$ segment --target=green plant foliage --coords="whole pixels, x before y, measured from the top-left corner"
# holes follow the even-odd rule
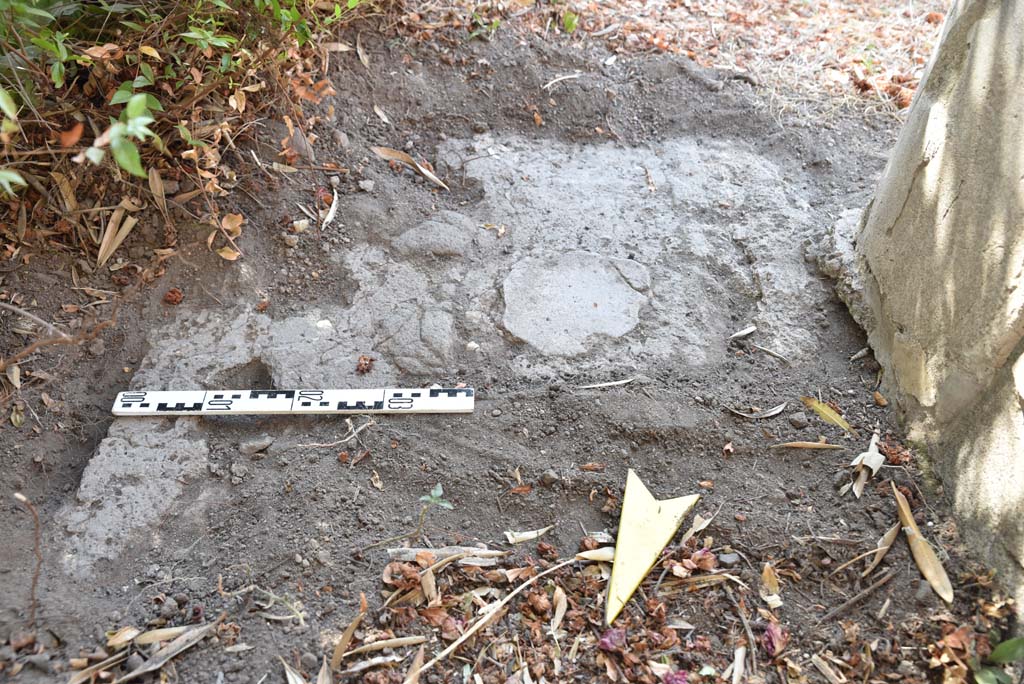
[[[563,28],[566,33],[571,34],[575,31],[578,25],[579,16],[572,11],[566,10],[563,14],[562,20]]]
[[[437,506],[449,510],[454,510],[454,505],[443,497],[444,492],[441,483],[437,483],[428,495],[421,496],[419,500],[430,506]]]
[[[1024,661],[1024,637],[1018,637],[1003,641],[996,646],[987,659],[991,662],[999,664],[1006,664],[1014,662]]]
[[[25,187],[26,183],[20,174],[16,171],[5,168],[0,168],[0,190],[9,195],[13,196],[15,193],[15,186]]]

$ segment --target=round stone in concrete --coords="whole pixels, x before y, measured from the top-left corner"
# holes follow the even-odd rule
[[[505,308],[503,323],[508,331],[546,354],[564,356],[579,354],[587,350],[588,339],[595,335],[618,337],[626,334],[638,324],[640,306],[647,300],[642,291],[649,287],[649,279],[645,267],[633,261],[609,258],[587,252],[571,252],[558,255],[527,258],[517,263],[506,278],[503,285]]]

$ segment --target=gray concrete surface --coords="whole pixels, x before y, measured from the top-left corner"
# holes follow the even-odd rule
[[[572,356],[586,351],[588,340],[594,336],[622,337],[638,325],[640,308],[647,300],[644,292],[649,290],[649,278],[644,267],[628,260],[608,259],[586,252],[570,252],[544,258],[528,258],[516,264],[504,281],[502,290],[505,306],[503,325],[511,333],[545,354],[559,356]],[[619,265],[632,276],[629,280],[619,270]]]
[[[441,154],[453,169],[466,157],[486,155],[465,168],[469,178],[483,189],[481,201],[462,212],[437,211],[415,225],[394,225],[376,195],[360,194],[346,213],[345,222],[367,226],[371,236],[330,254],[333,266],[347,277],[338,291],[310,302],[308,310],[288,315],[255,312],[250,305],[214,308],[195,313],[171,309],[173,319],[149,332],[149,351],[132,380],[132,388],[370,387],[467,375],[486,381],[489,367],[527,382],[573,377],[597,381],[666,365],[696,367],[723,362],[728,335],[756,322],[759,343],[795,359],[812,355],[824,330],[820,310],[830,295],[805,262],[799,245],[821,231],[798,187],[772,162],[741,142],[680,139],[652,148],[624,148],[610,144],[576,145],[485,136],[446,142]],[[182,420],[167,422],[117,418],[86,472],[76,502],[67,507],[69,568],[88,574],[101,559],[113,559],[130,541],[145,542],[161,515],[187,508],[194,513],[205,505],[203,495],[182,502],[180,480],[205,467],[209,425]],[[627,422],[687,433],[695,419],[650,405]],[[209,455],[211,473],[243,480],[246,460],[265,457],[258,444],[238,463]],[[372,373],[356,374],[355,359],[365,352],[377,358]],[[287,445],[284,436],[267,448],[268,458]],[[242,288],[250,278],[243,263],[238,272]],[[635,415],[636,405],[609,409]]]
[[[165,514],[189,505],[178,500],[185,482],[204,473],[209,452],[196,418],[178,419],[144,418],[115,421],[83,473],[75,501],[67,506],[61,514],[61,521],[69,537],[63,563],[66,570],[75,576],[90,576],[100,561],[115,561],[130,543],[144,543],[157,533],[159,521]]]

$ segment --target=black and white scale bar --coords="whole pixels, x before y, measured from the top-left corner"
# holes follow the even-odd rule
[[[172,416],[206,414],[237,414],[241,415],[286,414],[449,413],[472,413],[474,406],[474,390],[470,388],[448,388],[432,387],[411,389],[355,389],[335,390],[327,389],[281,390],[144,391],[120,392],[116,398],[112,411],[114,416]]]

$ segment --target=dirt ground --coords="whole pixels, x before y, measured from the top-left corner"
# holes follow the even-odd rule
[[[511,586],[472,568],[450,566],[438,579],[454,622],[434,625],[410,607],[382,609],[387,551],[369,546],[415,529],[424,495],[440,482],[453,509],[431,508],[418,546],[476,545],[513,551],[504,567],[543,566],[615,531],[626,471],[634,468],[658,498],[701,493],[698,513],[715,518],[688,548],[671,547],[665,561],[691,559],[699,542],[739,581],[668,593],[655,572],[625,613],[629,648],[607,647],[599,619],[602,582],[572,566],[554,575],[571,604],[559,653],[553,653],[541,598],[517,604],[453,659],[424,674],[424,681],[643,681],[654,681],[651,660],[709,682],[726,670],[751,626],[758,679],[825,681],[810,659],[818,655],[848,679],[921,681],[929,677],[927,645],[972,616],[995,589],[963,551],[938,483],[926,481],[917,455],[901,450],[893,413],[872,396],[878,370],[870,356],[850,362],[865,340],[812,262],[841,210],[865,205],[895,134],[891,119],[839,116],[829,121],[774,120],[749,83],[697,68],[681,57],[612,57],[600,47],[570,48],[500,30],[493,41],[446,46],[366,39],[370,69],[344,54],[334,67],[337,95],[323,103],[311,167],[334,161],[348,172],[308,170],[282,175],[259,170],[246,150],[226,157],[243,181],[223,209],[245,215],[241,260],[229,264],[206,250],[206,231],[179,219],[179,255],[166,262],[167,274],[120,306],[118,323],[81,348],[53,348],[23,363],[21,400],[26,423],[0,426],[0,490],[5,491],[0,562],[0,643],[26,631],[34,563],[33,518],[9,494],[22,491],[40,511],[43,560],[35,619],[39,657],[4,646],[0,660],[24,666],[10,681],[65,681],[69,659],[104,647],[110,629],[198,624],[225,615],[218,637],[192,648],[149,681],[249,683],[285,681],[279,656],[311,677],[366,598],[370,608],[354,640],[426,634],[428,659],[474,614],[464,591]],[[347,435],[342,418],[111,419],[112,397],[126,388],[421,386],[435,382],[477,388],[473,415],[380,416],[345,445],[318,447]],[[38,317],[70,328],[119,286],[109,270],[88,274],[71,290],[72,256],[49,253],[0,277]],[[924,533],[939,550],[958,595],[945,606],[923,580],[901,539],[868,579],[862,561],[834,574],[843,562],[870,551],[897,519],[890,479],[908,494]],[[836,493],[877,423],[891,448],[889,461],[858,499]],[[337,223],[320,233],[286,233],[334,176],[340,199]],[[450,193],[373,157],[374,144],[411,150],[434,164]],[[163,229],[156,213],[121,247],[126,264],[144,264]],[[405,646],[396,661],[340,677],[339,681],[402,681],[416,649]],[[825,423],[799,403],[802,394],[836,402],[859,437]],[[779,569],[783,606],[770,612],[757,591],[765,562]],[[17,317],[0,312],[0,350],[25,344]],[[770,445],[821,436],[846,451],[771,450]],[[267,121],[254,152],[273,160],[283,129]],[[555,526],[541,541],[510,547],[503,532]],[[891,571],[891,580],[833,618],[818,620]],[[559,304],[559,289],[578,283],[593,307]],[[790,642],[781,656],[763,644],[776,619]],[[778,416],[752,421],[726,410],[764,410],[786,402]],[[265,592],[285,598],[305,616],[300,625],[281,603],[264,609]],[[361,354],[376,359],[371,373],[355,372]],[[727,337],[752,323],[759,332],[731,342]],[[172,286],[185,295],[174,307],[163,300]],[[582,385],[632,379],[626,384],[593,390]],[[345,668],[379,653],[345,659]]]

